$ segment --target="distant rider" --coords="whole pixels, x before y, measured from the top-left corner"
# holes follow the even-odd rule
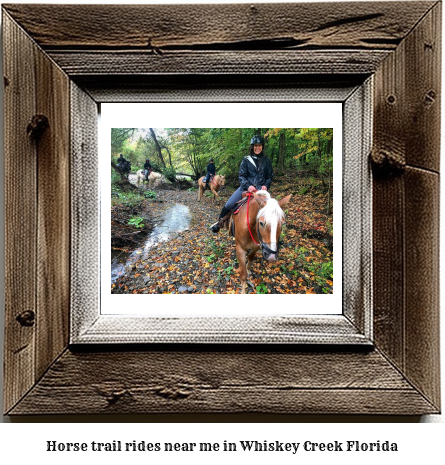
[[[205,182],[206,184],[206,188],[208,188],[210,179],[210,176],[215,176],[216,172],[216,167],[215,167],[213,158],[211,158],[207,166],[207,170]]]
[[[124,171],[127,165],[127,160],[124,158],[122,152],[119,156],[119,158],[117,160],[117,167],[118,167],[122,170],[120,171]]]
[[[153,169],[150,163],[149,159],[146,159],[144,164],[145,176],[146,181],[148,181],[148,177]]]

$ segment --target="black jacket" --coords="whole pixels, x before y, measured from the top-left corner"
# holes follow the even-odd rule
[[[269,158],[264,155],[258,158],[258,168],[250,155],[243,158],[239,171],[239,178],[242,189],[246,191],[251,184],[260,190],[262,186],[266,186],[268,190],[272,182],[273,176],[272,164]]]
[[[150,163],[151,162],[145,162],[144,165],[144,169],[152,169],[152,167]]]
[[[216,168],[214,164],[215,163],[209,163],[207,166],[207,173],[209,173],[211,175],[215,175],[216,173]]]
[[[127,161],[123,156],[121,156],[117,159],[117,163],[118,165],[124,162],[128,162]]]

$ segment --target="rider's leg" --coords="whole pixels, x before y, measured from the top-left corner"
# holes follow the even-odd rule
[[[220,214],[219,219],[216,223],[211,226],[211,230],[215,233],[219,232],[220,228],[222,227],[224,222],[226,218],[235,207],[237,202],[241,200],[243,191],[240,187],[232,195],[226,203],[222,209]]]

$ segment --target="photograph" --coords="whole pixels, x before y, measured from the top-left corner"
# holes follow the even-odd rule
[[[111,292],[117,294],[240,294],[333,294],[333,128],[111,128]]]

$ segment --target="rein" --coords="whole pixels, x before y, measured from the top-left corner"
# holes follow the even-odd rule
[[[214,184],[216,187],[220,187],[220,184],[215,182],[214,179],[215,179],[217,175],[215,174],[211,180],[210,183]]]
[[[250,201],[253,196],[253,194],[249,192],[247,194],[248,199],[247,202],[247,222],[248,228],[250,235],[251,238],[256,245],[260,245],[254,238],[251,231],[250,226],[249,209],[249,205]]]

